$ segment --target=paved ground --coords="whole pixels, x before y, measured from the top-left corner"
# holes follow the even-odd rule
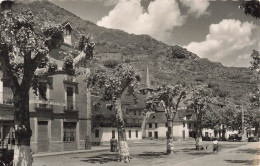
[[[212,142],[204,142],[205,145],[209,145],[207,150],[199,151],[194,150],[194,142],[192,141],[175,142],[175,152],[172,156],[165,155],[166,146],[164,141],[145,141],[141,142],[130,143],[130,151],[132,158],[131,162],[126,164],[117,162],[117,158],[116,154],[108,151],[106,146],[102,151],[99,147],[99,151],[95,151],[60,155],[49,156],[39,157],[34,157],[34,166],[84,166],[88,165],[92,166],[103,165],[113,166],[130,165],[140,165],[145,166],[160,165],[164,166],[168,165],[175,166],[228,166],[232,165],[237,166],[258,166],[259,160],[259,155],[260,143],[221,142],[222,148],[219,153],[212,153]]]

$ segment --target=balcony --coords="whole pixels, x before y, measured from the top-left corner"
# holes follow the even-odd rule
[[[42,100],[38,99],[38,98],[37,96],[34,102],[35,106],[35,110],[38,111],[53,111],[53,105],[51,101],[52,101],[52,99]]]
[[[76,102],[70,101],[65,101],[64,112],[77,112],[78,111],[77,104]]]
[[[78,80],[77,80],[76,76],[72,76],[66,75],[65,74],[63,82],[69,84],[77,85],[78,84]]]
[[[4,93],[6,92],[0,92],[0,104],[9,105],[13,105],[13,94],[10,92]]]

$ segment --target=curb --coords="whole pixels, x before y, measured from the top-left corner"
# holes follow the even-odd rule
[[[110,149],[108,148],[104,148],[102,149],[89,150],[85,150],[69,151],[55,152],[43,153],[33,154],[33,158],[41,157],[50,156],[54,156],[68,154],[84,153],[99,152],[106,151]]]

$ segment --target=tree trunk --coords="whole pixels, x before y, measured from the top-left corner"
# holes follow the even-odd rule
[[[201,150],[203,145],[202,142],[202,115],[200,112],[197,116],[197,121],[196,136],[196,148],[197,150]]]
[[[259,122],[256,122],[255,128],[255,132],[254,135],[257,141],[259,141]]]
[[[30,146],[30,139],[32,135],[32,131],[30,127],[30,123],[29,102],[29,89],[26,93],[26,90],[17,90],[13,91],[14,95],[14,104],[15,110],[14,115],[15,135],[15,142],[14,153],[13,166],[31,166],[32,164],[32,156]]]
[[[168,130],[167,133],[167,154],[172,154],[174,149],[173,138],[173,118],[168,118],[167,121]]]
[[[226,129],[223,125],[222,132],[222,141],[225,141],[226,139],[225,135],[226,133]]]
[[[124,121],[122,111],[121,103],[121,99],[120,98],[116,98],[118,99],[115,99],[114,103],[116,114],[117,123],[118,131],[119,153],[119,161],[130,162],[130,156],[129,151],[128,144],[126,140],[126,134]]]

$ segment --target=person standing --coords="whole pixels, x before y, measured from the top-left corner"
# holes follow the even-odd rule
[[[216,138],[213,142],[213,151],[216,153],[218,151],[219,145],[218,140]]]
[[[111,149],[110,150],[111,152],[115,152],[117,147],[117,138],[116,140],[114,136],[110,139],[110,143]]]

